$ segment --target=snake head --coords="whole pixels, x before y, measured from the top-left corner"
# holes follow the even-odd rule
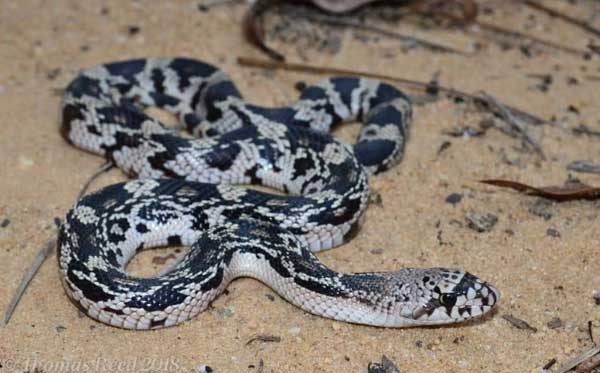
[[[416,325],[430,325],[454,323],[464,321],[484,314],[491,310],[500,298],[500,292],[488,283],[465,271],[439,268],[431,269],[410,269],[412,278],[416,279],[410,288],[405,288],[403,292],[404,299],[408,298],[410,302],[405,302],[400,311],[401,317],[409,319],[408,323]]]

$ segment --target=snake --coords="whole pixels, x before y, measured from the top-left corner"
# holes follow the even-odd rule
[[[384,327],[399,327],[458,323],[489,313],[501,296],[497,288],[465,270],[441,268],[400,268],[396,271],[346,273],[334,271],[319,261],[314,253],[341,245],[357,233],[371,194],[367,178],[393,167],[402,157],[412,118],[410,98],[390,84],[367,78],[347,76],[333,77],[302,88],[298,102],[284,107],[263,107],[245,101],[230,77],[216,66],[194,59],[154,57],[105,63],[80,71],[67,87],[62,100],[60,132],[73,146],[104,157],[133,179],[91,192],[75,202],[60,226],[57,247],[59,274],[68,298],[88,316],[103,323],[126,329],[151,329],[171,326],[189,320],[204,310],[238,277],[250,277],[265,283],[288,302],[312,314],[347,322]],[[190,249],[164,272],[148,277],[129,275],[125,266],[138,251],[164,246],[182,246]],[[329,131],[341,122],[361,121],[361,130],[354,145],[336,138]],[[148,113],[148,107],[157,107],[172,114],[179,124],[167,126]]]

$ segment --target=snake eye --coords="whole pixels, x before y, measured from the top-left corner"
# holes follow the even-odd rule
[[[448,306],[451,307],[455,305],[457,300],[457,296],[453,293],[445,293],[440,295],[440,301],[444,306]]]

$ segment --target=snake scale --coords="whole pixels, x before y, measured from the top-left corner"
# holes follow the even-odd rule
[[[148,58],[109,63],[83,70],[69,85],[63,98],[61,134],[73,145],[107,158],[135,180],[106,187],[79,199],[68,213],[59,231],[58,254],[60,276],[69,297],[90,317],[113,326],[131,329],[161,328],[186,321],[208,307],[232,279],[243,276],[259,279],[291,303],[311,313],[354,323],[391,327],[454,323],[487,313],[499,299],[498,290],[466,271],[440,268],[402,268],[394,272],[339,273],[324,266],[312,253],[342,244],[356,232],[369,197],[368,175],[386,170],[401,158],[412,115],[409,99],[391,85],[365,78],[335,77],[304,88],[298,101],[289,107],[263,108],[244,101],[234,83],[224,72],[204,62],[185,58]],[[138,250],[168,245],[184,245],[192,248],[166,273],[148,278],[135,277],[125,272],[125,266]],[[334,124],[353,120],[363,121],[357,144],[348,145],[327,133]],[[160,107],[177,117],[182,128],[168,127],[143,112],[149,106]],[[256,184],[280,190],[281,194],[268,193],[235,184]]]

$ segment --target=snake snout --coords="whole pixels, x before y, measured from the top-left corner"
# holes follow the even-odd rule
[[[473,275],[462,271],[461,276],[457,276],[456,281],[452,281],[444,280],[434,287],[431,294],[431,298],[428,302],[417,308],[413,312],[412,317],[429,324],[441,324],[458,322],[463,321],[480,316],[490,311],[499,300],[501,295],[499,291],[493,286]],[[455,274],[458,272],[451,272]]]

